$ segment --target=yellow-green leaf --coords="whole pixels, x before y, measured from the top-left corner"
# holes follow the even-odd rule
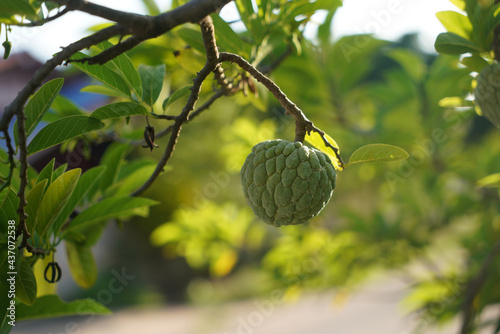
[[[336,170],[343,170],[343,166],[341,162],[338,158],[333,149],[329,147],[327,147],[324,141],[320,135],[316,132],[311,131],[311,133],[306,135],[305,139],[309,144],[313,146],[317,149],[328,155],[332,163]],[[340,154],[340,150],[338,145],[334,139],[329,136],[330,135],[325,134],[325,137],[331,145],[337,149],[337,153]]]
[[[472,25],[468,17],[464,15],[454,11],[442,11],[435,14],[439,20],[448,31],[449,32],[454,33],[458,35],[467,39],[471,39],[472,33]]]
[[[94,257],[89,247],[72,242],[67,240],[65,243],[69,266],[72,277],[79,286],[85,289],[88,289],[94,285],[97,278],[97,268]]]
[[[33,235],[34,230],[37,213],[44,193],[44,190],[48,182],[48,179],[45,179],[35,185],[30,191],[26,197],[27,203],[25,210],[28,215],[26,222],[27,227],[29,232]]]
[[[480,187],[495,187],[500,188],[500,173],[494,173],[496,174],[491,174],[481,179],[477,182],[477,186]]]
[[[356,163],[373,162],[382,162],[395,161],[405,159],[407,159],[409,156],[407,152],[401,148],[396,146],[384,144],[368,144],[370,145],[363,146],[357,149],[351,156],[349,162],[346,166],[351,165]]]
[[[74,189],[76,185],[82,169],[77,168],[69,171],[63,174],[52,183],[47,190],[42,199],[37,214],[35,225],[36,230],[40,236],[44,236],[48,231],[52,224],[59,215]]]

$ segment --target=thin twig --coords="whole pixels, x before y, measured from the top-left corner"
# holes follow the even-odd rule
[[[149,114],[155,118],[169,120],[173,120],[175,121],[177,117],[178,116],[172,115],[162,115],[153,113]]]
[[[500,239],[493,247],[489,254],[488,254],[476,276],[470,280],[467,288],[465,292],[465,298],[462,310],[463,313],[460,334],[467,334],[470,329],[470,324],[472,320],[475,313],[474,302],[475,298],[479,293],[483,285],[486,280],[492,263],[494,259],[500,252]]]

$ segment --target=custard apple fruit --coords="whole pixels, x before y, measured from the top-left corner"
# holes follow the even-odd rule
[[[328,156],[322,152],[308,147],[299,142],[291,142],[279,139],[259,143],[253,147],[244,164],[241,171],[241,180],[245,197],[256,216],[267,223],[276,226],[298,224],[304,223],[319,214],[331,198],[336,182],[336,172]]]
[[[475,96],[476,102],[479,106],[484,116],[498,128],[500,128],[500,63],[495,63],[490,65],[489,65],[483,69],[477,78],[477,85],[475,89]]]

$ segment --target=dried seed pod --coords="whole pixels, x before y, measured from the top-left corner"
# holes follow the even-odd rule
[[[322,152],[308,147],[299,142],[294,143],[279,139],[259,143],[253,147],[244,164],[241,171],[241,180],[245,197],[256,216],[267,223],[276,226],[298,224],[304,223],[319,214],[331,198],[336,182],[336,172],[328,156]]]
[[[59,281],[61,277],[61,269],[57,262],[52,262],[48,263],[46,268],[44,272],[44,277],[47,282],[51,283],[55,283]]]
[[[151,151],[152,151],[154,147],[160,147],[156,144],[155,143],[155,130],[153,126],[148,126],[150,125],[146,126],[144,133],[144,140],[146,141],[146,145],[141,146],[144,148],[145,148],[149,147]]]

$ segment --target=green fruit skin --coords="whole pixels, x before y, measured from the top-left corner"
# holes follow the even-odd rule
[[[299,142],[294,143],[278,139],[259,143],[253,147],[244,164],[241,171],[241,181],[244,194],[255,215],[268,224],[276,226],[301,224],[318,215],[329,201],[335,188],[336,182],[336,172],[328,156],[322,152],[308,147]]]
[[[485,67],[477,77],[477,85],[475,89],[475,99],[480,108],[484,116],[498,128],[500,128],[500,63],[495,63]]]

